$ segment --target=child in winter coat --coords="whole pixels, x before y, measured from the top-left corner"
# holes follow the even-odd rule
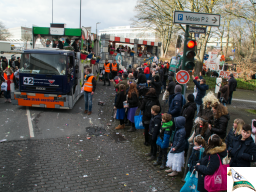
[[[174,117],[175,133],[173,140],[172,146],[169,153],[168,153],[166,166],[171,168],[165,172],[171,173],[167,175],[169,176],[174,176],[178,175],[178,172],[181,172],[185,162],[184,157],[184,152],[186,144],[186,137],[185,124],[186,120],[185,117],[181,116],[179,116],[175,118]]]
[[[157,138],[159,134],[159,131],[161,127],[161,114],[159,114],[160,112],[160,106],[156,105],[153,105],[151,108],[151,114],[152,114],[149,126],[149,133],[151,140],[151,152],[146,155],[151,157],[146,160],[151,161],[156,160],[157,147],[156,142]]]
[[[206,156],[198,161],[197,165],[195,167],[196,171],[198,171],[198,183],[197,190],[201,192],[207,192],[204,187],[204,177],[207,175],[212,175],[216,172],[220,165],[220,161],[227,155],[226,145],[222,140],[217,134],[212,134],[214,135],[211,135],[208,141],[208,145],[206,148]]]
[[[126,86],[124,84],[120,84],[119,87],[119,93],[117,93],[117,95],[115,103],[115,108],[117,109],[116,118],[120,120],[120,124],[114,129],[124,129],[125,124],[124,126],[125,109],[123,103],[125,100],[126,102]]]
[[[153,164],[154,166],[158,165],[162,165],[160,167],[161,170],[166,168],[167,154],[167,150],[169,146],[169,141],[171,134],[173,124],[172,120],[172,116],[170,114],[164,113],[162,116],[162,125],[161,127],[159,136],[157,140],[157,145],[161,146],[160,147],[159,155],[156,162]]]
[[[225,140],[226,146],[227,144],[227,149],[228,149],[232,146],[232,142],[234,137],[240,135],[242,130],[242,128],[245,123],[243,120],[238,118],[239,119],[235,119],[233,125],[233,127],[229,132]]]
[[[256,146],[251,136],[252,130],[250,125],[245,124],[242,129],[241,133],[242,134],[235,137],[234,138],[232,142],[232,147],[231,145],[228,149],[228,151],[231,156],[230,167],[250,167],[250,162],[255,162],[256,160]]]
[[[204,152],[205,142],[204,138],[200,135],[198,135],[194,137],[194,145],[191,156],[189,158],[188,163],[189,171],[191,172],[190,175],[193,171],[194,167],[196,164],[198,160],[202,158]]]

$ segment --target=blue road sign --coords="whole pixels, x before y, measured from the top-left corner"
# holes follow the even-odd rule
[[[183,21],[183,14],[178,14],[178,19],[179,21]]]

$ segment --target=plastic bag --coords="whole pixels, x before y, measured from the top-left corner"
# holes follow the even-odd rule
[[[136,129],[144,129],[142,121],[143,115],[141,115],[141,110],[138,116],[134,116],[134,121]]]
[[[190,177],[188,177],[186,182],[181,189],[180,192],[198,192],[197,188],[198,182],[198,174],[197,172],[194,174],[195,169],[190,175]]]
[[[1,85],[1,91],[7,91],[7,82],[3,82]]]
[[[164,92],[162,100],[168,100],[169,98],[169,93],[166,89],[165,92]]]

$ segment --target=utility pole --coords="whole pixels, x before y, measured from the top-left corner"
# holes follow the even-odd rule
[[[80,1],[80,29],[81,27],[81,0]]]

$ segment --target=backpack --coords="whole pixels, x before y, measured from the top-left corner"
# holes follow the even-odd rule
[[[182,106],[181,107],[182,109],[185,104],[186,104],[186,100],[183,94],[182,95]]]
[[[143,115],[145,115],[147,117],[151,117],[151,110],[152,106],[156,105],[160,105],[159,104],[156,100],[151,100],[147,101],[147,102],[145,106],[145,110],[143,111]]]

